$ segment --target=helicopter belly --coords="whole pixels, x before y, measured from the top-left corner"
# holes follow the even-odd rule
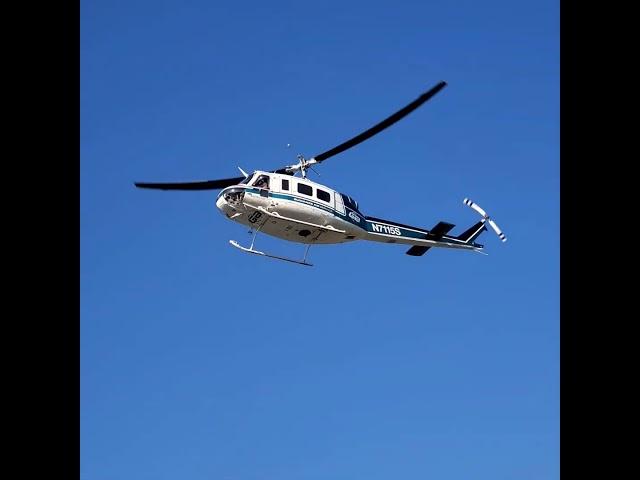
[[[220,197],[216,205],[226,217],[252,229],[257,229],[261,232],[278,238],[294,242],[308,244],[332,244],[352,241],[360,237],[359,232],[354,232],[354,226],[329,212],[310,205],[272,196],[266,196],[247,191],[240,203],[231,204]]]
[[[332,226],[326,215],[320,212],[310,212],[305,208],[285,208],[281,205],[276,208],[272,208],[268,210],[255,209],[246,217],[249,223],[254,222],[252,227],[260,228],[260,232],[282,239],[294,242],[308,244],[330,244],[341,243],[352,240],[354,237],[344,230]]]
[[[314,233],[307,236],[314,243],[340,243],[352,241],[359,237],[360,233],[358,228],[334,214],[329,208],[321,208],[298,201],[275,197],[272,209],[277,215],[295,220],[296,222],[290,222],[284,226],[286,238],[293,241],[301,241],[299,237],[300,232],[305,235],[305,228],[297,228],[300,226],[297,222],[304,222],[319,226],[319,236]],[[297,232],[292,235],[289,234],[290,231]],[[311,243],[308,240],[303,243]],[[314,228],[306,228],[308,230]]]

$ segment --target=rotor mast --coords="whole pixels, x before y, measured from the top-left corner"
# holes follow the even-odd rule
[[[319,163],[314,157],[308,160],[301,154],[297,155],[298,160],[297,164],[286,167],[283,169],[286,173],[295,174],[296,172],[300,172],[302,177],[306,179],[306,172],[308,168],[313,170],[312,165]]]

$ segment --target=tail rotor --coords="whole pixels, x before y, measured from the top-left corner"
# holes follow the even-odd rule
[[[503,232],[500,229],[493,219],[491,219],[487,213],[478,205],[466,197],[463,201],[463,203],[471,208],[481,215],[484,219],[492,228],[498,236],[502,242],[506,242],[507,238]]]

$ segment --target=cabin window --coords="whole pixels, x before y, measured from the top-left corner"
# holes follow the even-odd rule
[[[300,183],[298,183],[298,192],[303,194],[305,195],[312,196],[313,192],[312,187],[308,185]]]
[[[287,179],[282,179],[282,190],[284,190],[288,191],[289,189],[289,180]]]
[[[320,189],[317,189],[316,191],[318,200],[319,199],[328,202],[330,202],[330,198],[331,198],[329,193]]]

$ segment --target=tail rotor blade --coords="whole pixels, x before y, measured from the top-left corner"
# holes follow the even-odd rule
[[[488,218],[488,222],[494,230],[502,242],[506,242],[507,238],[504,233],[500,230],[496,223],[490,218]]]
[[[488,218],[488,216],[486,212],[478,205],[474,203],[474,202],[467,198],[466,197],[463,201],[465,205],[469,206],[471,208],[477,212],[482,216],[486,218]]]

